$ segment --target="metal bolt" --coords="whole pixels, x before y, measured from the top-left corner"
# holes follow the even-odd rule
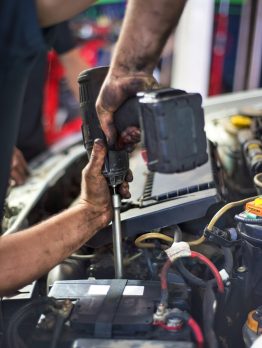
[[[245,266],[241,266],[237,268],[237,272],[242,273],[246,272],[247,268]]]
[[[157,313],[158,315],[162,315],[164,312],[165,314],[166,308],[163,304],[159,304],[157,309]]]
[[[173,319],[169,319],[167,323],[167,327],[168,326],[175,328],[180,329],[183,323],[183,321],[181,319],[177,318],[171,318]]]

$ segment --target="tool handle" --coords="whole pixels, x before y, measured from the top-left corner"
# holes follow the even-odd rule
[[[97,68],[89,69],[80,73],[78,80],[80,88],[80,106],[83,123],[82,128],[84,143],[89,158],[90,158],[94,142],[95,139],[99,138],[104,140],[105,144],[107,144],[105,135],[102,130],[100,124],[96,111],[96,107],[95,106],[98,94],[108,71],[108,67],[101,67]],[[127,172],[129,168],[129,162],[128,153],[124,150],[117,151],[112,148],[110,148],[107,153],[103,170],[103,173],[111,186],[116,187],[124,181]],[[127,114],[127,111],[130,106],[125,104],[124,109],[126,113],[124,118],[118,114],[117,119],[117,128],[119,132],[125,129],[127,124],[130,120],[129,117],[132,119],[131,115]],[[133,115],[137,115],[138,112],[133,111]],[[137,125],[138,121],[132,124],[133,125]]]
[[[80,106],[82,113],[83,123],[88,126],[89,130],[89,137],[94,138],[101,138],[105,140],[105,137],[101,129],[100,125],[95,108],[95,104],[100,90],[108,71],[108,67],[95,67],[97,68],[87,69],[80,73],[78,80],[80,87]],[[138,101],[135,96],[130,98],[120,106],[120,107],[114,114],[114,122],[117,130],[120,134],[124,130],[129,126],[134,126],[139,127],[138,106]]]

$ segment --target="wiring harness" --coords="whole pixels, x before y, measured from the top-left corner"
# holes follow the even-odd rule
[[[53,330],[53,336],[51,341],[50,348],[55,348],[57,344],[64,323],[69,316],[73,307],[71,300],[59,301],[50,297],[41,297],[43,298],[36,299],[20,308],[12,317],[7,328],[6,339],[8,348],[26,348],[27,346],[23,338],[21,337],[20,332],[21,326],[25,321],[29,317],[34,316],[35,320],[39,320],[41,314],[47,315],[51,313],[55,316],[55,322]]]

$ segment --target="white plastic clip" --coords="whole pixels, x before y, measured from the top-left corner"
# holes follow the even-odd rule
[[[221,277],[223,281],[224,282],[225,282],[229,279],[229,275],[225,269],[223,269],[219,271]]]
[[[183,257],[187,257],[191,255],[191,252],[189,244],[185,242],[174,242],[171,247],[165,250],[166,253],[169,259],[173,262],[178,258]]]

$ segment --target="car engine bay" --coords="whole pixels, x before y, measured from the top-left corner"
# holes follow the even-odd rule
[[[39,347],[64,348],[107,347],[205,348],[250,347],[259,337],[262,331],[262,91],[258,90],[210,98],[204,103],[205,119],[205,128],[208,140],[208,162],[197,168],[183,173],[163,174],[149,172],[141,157],[139,148],[130,156],[130,167],[134,174],[134,181],[131,185],[131,199],[122,201],[123,259],[124,279],[115,279],[111,225],[99,232],[79,250],[53,269],[45,276],[10,296],[2,299],[1,329],[4,334],[4,347],[12,348]],[[4,234],[9,234],[33,225],[75,204],[80,190],[81,172],[87,161],[80,133],[56,145],[30,164],[31,175],[25,185],[11,189],[7,196],[3,226]]]

